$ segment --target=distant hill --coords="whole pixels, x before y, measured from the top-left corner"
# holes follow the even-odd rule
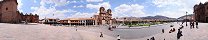
[[[174,19],[176,18],[165,17],[167,16],[155,15],[157,16],[153,16],[141,17],[141,19]]]
[[[154,16],[150,16],[142,17],[122,17],[117,19],[121,20],[125,19],[128,20],[175,20],[177,18],[172,18],[164,16],[158,15]]]

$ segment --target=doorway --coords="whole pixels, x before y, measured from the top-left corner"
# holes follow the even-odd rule
[[[208,23],[208,17],[206,17],[206,23]]]
[[[2,13],[0,13],[0,23],[2,18]]]

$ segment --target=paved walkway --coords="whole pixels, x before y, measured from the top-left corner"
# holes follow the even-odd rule
[[[175,23],[173,23],[171,24],[175,26],[173,28],[176,28],[176,31],[172,33],[168,33],[168,32],[171,28],[172,27],[166,27],[172,23],[161,25],[160,27],[159,25],[154,27],[147,28],[141,29],[116,29],[113,31],[111,31],[107,30],[107,27],[78,27],[78,31],[75,31],[76,28],[72,27],[66,27],[56,26],[52,26],[41,24],[31,24],[27,25],[23,24],[12,24],[0,23],[0,40],[116,40],[116,36],[117,34],[121,34],[121,39],[124,40],[146,40],[152,37],[155,37],[156,40],[164,40],[162,39],[171,40],[177,40],[176,36],[177,34],[178,28],[180,27],[179,24]],[[182,31],[183,36],[178,40],[204,40],[208,39],[208,23],[199,23],[199,29],[193,28],[195,29],[190,29],[190,27],[188,26],[183,28]],[[100,32],[103,32],[104,36],[103,38],[99,38]],[[160,33],[160,29],[163,29],[161,28],[165,28],[165,33]],[[152,33],[151,35],[149,34]],[[134,39],[131,39],[132,38]]]
[[[115,38],[105,35],[103,36],[105,37],[101,38],[99,37],[100,33],[93,32],[82,30],[75,31],[75,28],[71,27],[66,27],[52,26],[40,24],[31,25],[17,24],[12,24],[0,23],[0,40],[115,40]]]
[[[184,23],[184,28],[181,30],[183,35],[179,40],[207,40],[208,38],[208,23],[199,23],[199,29],[195,28],[194,29],[190,29],[190,27],[188,24],[187,28]],[[165,40],[163,39],[168,40],[177,40],[177,36],[176,38],[177,32],[179,30],[176,30],[176,31],[172,33],[168,33],[168,31],[172,28],[168,28],[170,29],[165,30],[165,33],[161,33],[151,36],[143,38],[137,39],[133,39],[136,40],[146,40],[152,38],[150,37],[155,37],[156,40]],[[178,29],[180,26],[179,25],[175,23],[174,27],[172,27]]]

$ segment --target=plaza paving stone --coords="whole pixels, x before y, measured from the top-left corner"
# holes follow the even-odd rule
[[[183,35],[180,39],[178,39],[179,40],[207,40],[208,38],[208,23],[199,23],[199,29],[196,28],[190,29],[190,25],[189,24],[186,28],[185,24],[183,24],[184,26],[185,27],[181,30]],[[177,35],[177,31],[179,30],[176,30],[176,31],[172,33],[168,33],[168,31],[172,28],[168,28],[170,29],[165,30],[165,33],[161,33],[151,36],[143,38],[137,39],[133,39],[136,40],[146,40],[152,38],[150,37],[155,37],[156,40],[165,40],[163,39],[168,40],[177,40]],[[180,24],[174,23],[174,27],[173,28],[179,29],[177,28],[182,27],[178,25]]]
[[[146,40],[152,37],[155,37],[156,40],[164,40],[162,39],[171,40],[177,40],[177,36],[176,38],[177,32],[179,30],[177,30],[180,26],[176,22],[174,23],[169,23],[160,25],[156,25],[146,28],[128,28],[122,27],[114,29],[112,30],[114,31],[110,31],[109,32],[108,27],[104,26],[95,27],[89,26],[84,27],[82,26],[78,26],[78,28],[73,27],[53,26],[42,24],[26,24],[28,25],[22,24],[14,24],[0,23],[0,40],[116,40],[116,35],[121,35],[121,39],[124,40]],[[183,25],[185,26],[182,30],[183,32],[182,31],[183,36],[178,40],[204,40],[208,39],[208,23],[199,23],[199,29],[193,28],[195,29],[190,29],[189,25],[186,27],[184,23]],[[171,28],[170,25],[174,25],[173,29],[174,28],[176,28],[176,31],[172,33],[168,33],[168,32]],[[103,31],[104,36],[103,38],[99,37],[101,31],[102,33]],[[160,30],[165,29],[165,33],[160,32],[162,31]],[[78,29],[78,31],[75,31],[75,29]]]
[[[75,28],[71,27],[66,27],[52,26],[40,24],[34,25],[17,24],[12,24],[0,23],[1,27],[0,25],[0,40],[109,40],[116,39],[109,36],[105,35],[105,37],[101,38],[99,37],[99,33],[91,32],[83,30],[81,30],[75,31]]]

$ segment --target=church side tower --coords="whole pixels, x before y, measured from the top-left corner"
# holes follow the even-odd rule
[[[108,9],[107,12],[107,24],[112,24],[112,13],[111,9]]]
[[[105,13],[105,8],[104,7],[100,7],[99,12],[101,13]]]
[[[18,15],[17,7],[18,3],[17,4],[17,0],[4,0],[0,2],[1,6],[0,12],[1,14],[0,18],[1,16],[1,22],[10,23],[14,23],[19,22],[21,17],[19,13]]]

